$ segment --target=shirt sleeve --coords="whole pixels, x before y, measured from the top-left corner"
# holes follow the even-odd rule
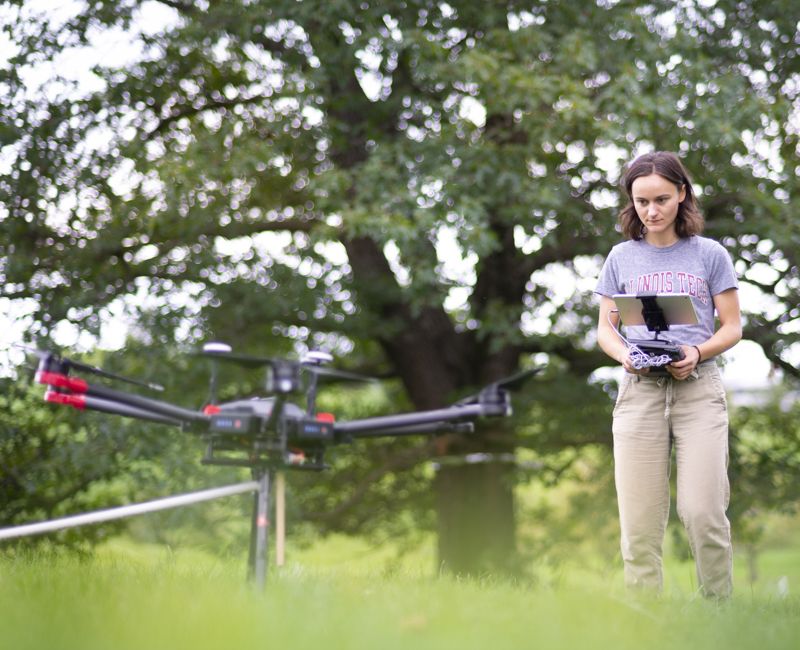
[[[619,272],[614,249],[612,249],[605,261],[601,269],[599,278],[595,293],[604,296],[610,297],[620,292]]]
[[[708,259],[710,263],[709,268],[708,282],[711,295],[714,296],[732,288],[738,289],[738,279],[729,253],[721,244],[714,242],[714,246]]]

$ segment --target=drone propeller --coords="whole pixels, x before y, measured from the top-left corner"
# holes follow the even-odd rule
[[[29,353],[36,355],[41,360],[49,360],[60,365],[65,372],[71,369],[82,372],[85,372],[113,380],[140,386],[156,391],[160,392],[164,391],[164,387],[158,384],[141,380],[134,379],[112,373],[103,369],[70,359],[59,356],[53,352],[40,350],[27,345],[15,344],[15,346],[23,349]]]
[[[197,356],[201,356],[219,360],[231,362],[244,367],[251,368],[255,368],[273,365],[276,361],[275,359],[235,353],[221,349],[213,348],[209,346],[205,346],[201,351],[191,353]]]
[[[528,379],[542,371],[544,367],[538,366],[533,368],[524,370],[510,376],[489,384],[482,389],[478,394],[471,395],[460,400],[457,404],[462,405],[477,403],[486,392],[496,393],[500,390],[511,391],[519,389]]]
[[[303,369],[313,374],[318,376],[322,379],[328,378],[333,381],[337,380],[342,381],[365,382],[377,382],[375,378],[346,371],[333,369],[323,368],[315,366],[309,366],[303,363]]]
[[[301,361],[291,361],[259,356],[241,354],[232,352],[230,347],[225,344],[214,343],[204,345],[203,350],[193,353],[196,355],[231,362],[249,368],[256,368],[266,366],[275,369],[279,367],[283,368],[289,366],[317,376],[321,379],[362,382],[371,382],[376,380],[370,377],[336,369],[323,368],[320,364],[333,360],[329,354],[315,351],[311,352]]]
[[[510,390],[516,390],[522,387],[522,385],[529,379],[540,372],[545,368],[542,366],[539,366],[521,371],[515,374],[501,380],[493,384],[499,388]]]

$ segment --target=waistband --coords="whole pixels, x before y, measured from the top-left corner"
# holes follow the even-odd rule
[[[674,388],[676,380],[668,373],[653,376],[632,374],[632,381],[644,381],[653,382],[661,387],[665,387],[665,402],[664,419],[668,420],[671,414],[671,407],[674,401]],[[703,361],[695,367],[685,381],[696,380],[700,378],[701,374],[706,374],[706,371],[717,368],[716,360],[713,358],[708,360]]]

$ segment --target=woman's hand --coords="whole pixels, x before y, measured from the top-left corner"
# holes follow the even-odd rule
[[[647,375],[650,371],[650,367],[645,367],[640,369],[636,369],[633,364],[630,353],[626,350],[625,354],[621,362],[623,367],[628,373],[640,375]]]
[[[694,345],[681,345],[680,347],[685,357],[679,361],[675,361],[665,366],[665,367],[672,377],[677,380],[684,380],[688,378],[700,362],[700,352]]]

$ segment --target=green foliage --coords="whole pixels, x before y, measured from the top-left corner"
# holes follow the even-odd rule
[[[800,407],[791,393],[762,407],[736,408],[732,421],[731,465],[730,474],[735,489],[732,502],[731,517],[739,526],[738,535],[742,542],[757,546],[764,533],[764,514],[774,512],[795,513],[800,505],[800,488],[797,484],[796,478],[800,469]]]
[[[82,413],[42,403],[42,386],[30,383],[25,374],[17,380],[3,379],[0,400],[0,519],[4,525],[23,524],[166,496],[175,492],[197,489],[236,479],[231,471],[198,470],[202,449],[191,436],[156,425],[128,420],[104,414]],[[134,527],[142,539],[170,542],[192,530],[193,543],[203,543],[222,552],[240,533],[237,529],[225,535],[231,516],[243,513],[228,505],[222,508],[193,509],[154,515]],[[44,537],[22,539],[15,543],[21,547],[43,542],[84,547],[123,530],[125,523],[119,521],[63,531]],[[147,365],[147,357],[132,355],[133,363],[123,364],[119,356],[104,365],[119,372]],[[192,393],[190,385],[172,399],[185,399]]]
[[[534,4],[408,1],[357,3],[283,0],[81,3],[59,15],[36,15],[29,2],[6,2],[2,29],[12,52],[0,73],[2,164],[0,183],[0,297],[34,301],[30,339],[46,341],[63,320],[95,333],[107,315],[126,301],[139,324],[132,338],[162,348],[212,338],[230,340],[238,349],[272,355],[313,346],[348,355],[348,363],[399,379],[409,408],[434,408],[525,365],[530,354],[543,353],[555,370],[519,412],[519,435],[482,426],[475,438],[421,444],[403,440],[341,453],[335,461],[344,485],[312,501],[331,509],[338,494],[350,508],[338,524],[350,530],[371,518],[376,506],[367,495],[420,502],[415,520],[430,520],[428,461],[436,456],[534,447],[550,467],[587,445],[602,444],[608,402],[587,377],[608,363],[587,334],[594,326],[593,279],[604,254],[619,237],[613,228],[619,164],[646,147],[679,150],[701,191],[709,233],[729,246],[741,277],[776,300],[748,304],[747,332],[787,374],[798,375],[789,355],[800,333],[797,197],[797,30],[792,0],[711,3],[550,1]],[[32,90],[31,73],[115,29],[136,44],[125,63],[102,59],[91,70],[90,87],[63,76]],[[449,267],[441,247],[446,240],[457,244],[465,268]],[[404,454],[408,480],[381,470],[392,456]],[[234,386],[256,390],[255,379]]]
[[[153,431],[137,427],[132,428],[109,422],[96,423],[92,426],[76,414],[54,409],[42,403],[41,392],[24,380],[16,382],[4,379],[0,401],[0,519],[6,526],[67,515],[125,501],[135,492],[136,468],[158,446]],[[70,544],[84,539],[101,539],[118,528],[112,525],[103,525],[81,534],[65,533],[60,538]]]
[[[281,323],[352,336],[375,316],[382,327],[405,301],[440,305],[449,285],[431,246],[444,224],[452,226],[464,251],[478,255],[469,314],[502,342],[512,336],[531,274],[551,262],[569,265],[577,253],[604,253],[614,239],[612,210],[595,207],[593,195],[614,189],[614,176],[599,151],[609,147],[619,163],[640,143],[682,151],[702,190],[711,234],[723,238],[743,263],[772,263],[781,298],[792,304],[797,278],[791,243],[796,239],[788,197],[797,178],[790,168],[797,137],[789,123],[794,97],[786,85],[797,53],[767,46],[795,34],[777,3],[717,4],[709,7],[673,7],[673,3],[574,5],[567,2],[545,3],[523,11],[502,3],[476,14],[467,2],[441,6],[420,1],[358,6],[289,2],[174,4],[162,32],[139,34],[144,48],[138,59],[118,69],[100,62],[93,70],[96,91],[46,85],[38,96],[27,93],[20,72],[112,27],[148,29],[148,8],[138,2],[82,7],[64,26],[45,19],[38,34],[27,29],[34,17],[22,1],[4,30],[18,49],[5,70],[3,113],[12,164],[0,183],[7,215],[3,220],[4,295],[37,299],[36,325],[43,336],[62,318],[96,328],[101,307],[142,285],[155,297],[200,286],[198,324],[235,320],[250,328],[246,339],[261,339],[256,323]],[[401,288],[379,255],[381,246],[394,243],[411,280]],[[542,240],[535,254],[521,255],[511,229]],[[350,263],[333,262],[319,251],[343,243]],[[751,144],[778,145],[785,170]],[[792,339],[784,320],[780,343],[764,340],[776,357]],[[513,267],[506,292],[490,278]],[[173,303],[160,308],[185,315],[185,306]],[[485,119],[466,109],[469,101],[482,107]],[[220,244],[239,241],[241,253]],[[375,321],[363,334],[376,338]],[[375,246],[356,246],[366,236]],[[539,348],[534,337],[522,347]],[[383,288],[372,295],[367,282]]]

